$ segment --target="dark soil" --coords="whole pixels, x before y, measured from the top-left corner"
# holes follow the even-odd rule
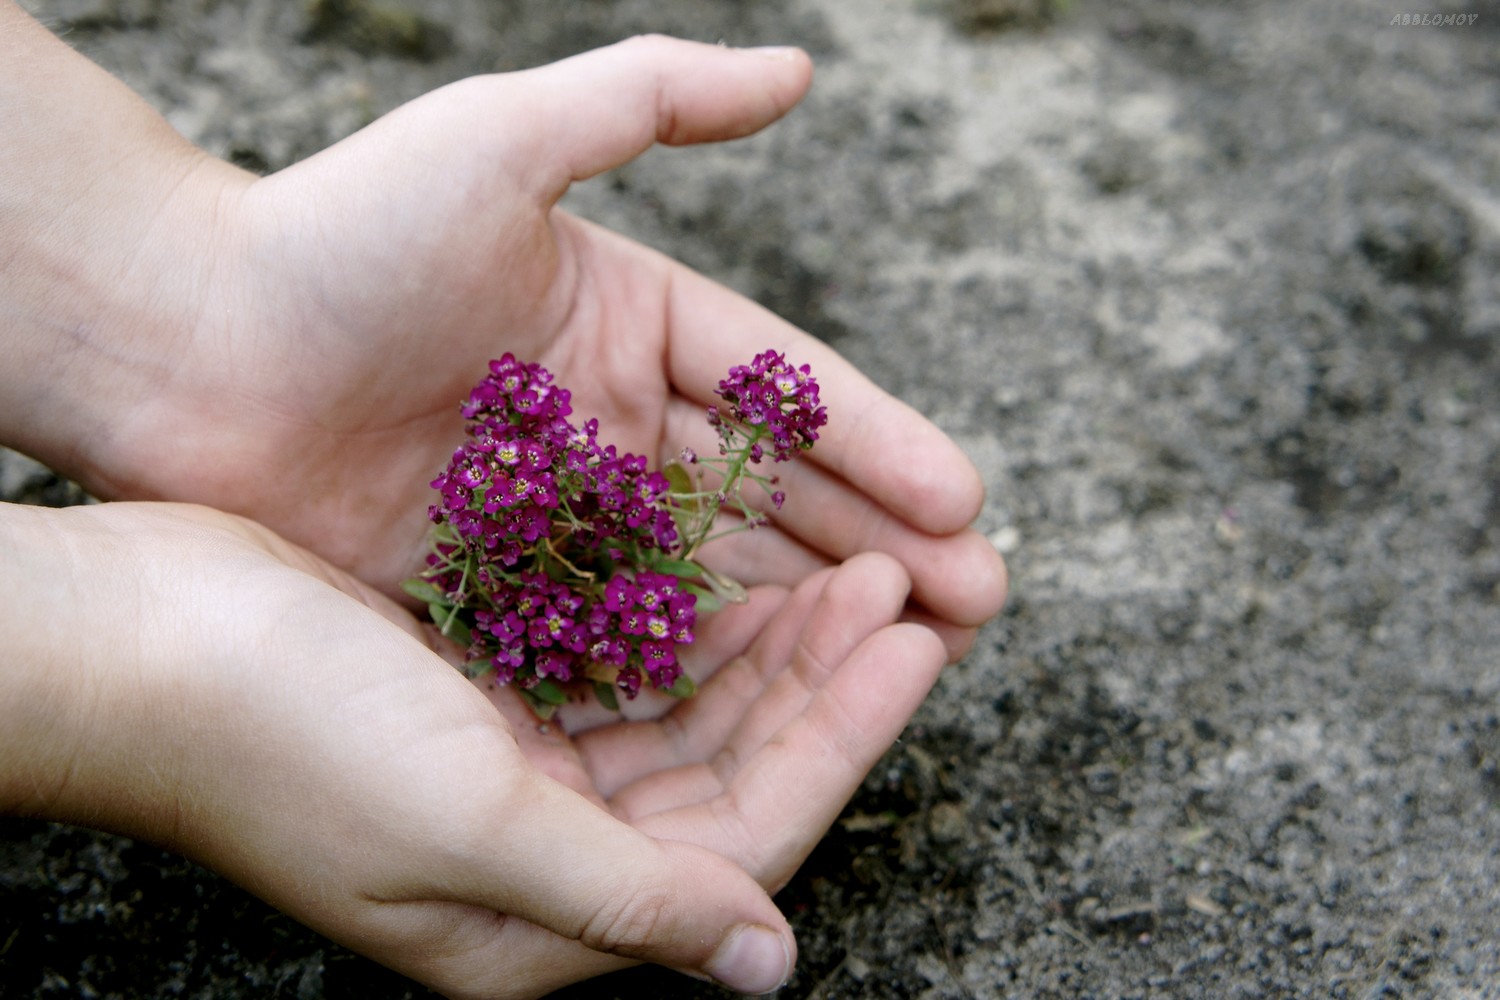
[[[528,66],[648,30],[734,44],[797,42],[819,62],[815,92],[785,124],[730,148],[660,151],[570,195],[572,209],[638,237],[745,291],[835,344],[882,383],[932,416],[969,448],[991,491],[980,525],[1012,563],[1015,598],[871,777],[781,900],[802,940],[802,963],[784,998],[1213,997],[1500,997],[1500,562],[1500,11],[1494,4],[1147,0],[1002,3],[671,0],[431,0],[422,4],[352,0],[28,0],[27,7],[145,94],[196,142],[260,171],[273,171],[334,141],[400,102],[463,75]],[[184,861],[122,839],[14,820],[0,828],[0,993],[8,997],[402,997],[417,991]],[[721,995],[670,973],[643,969],[572,988],[568,998]],[[2,458],[5,499],[77,503],[77,490],[13,455]],[[1402,26],[1402,14],[1473,16],[1466,26]]]

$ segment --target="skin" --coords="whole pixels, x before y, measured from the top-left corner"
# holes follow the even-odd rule
[[[795,590],[761,587],[739,622],[727,617],[705,629],[697,654],[724,664],[694,700],[663,720],[605,725],[573,739],[556,726],[540,727],[511,698],[469,683],[432,649],[431,633],[385,596],[250,521],[192,505],[119,503],[57,511],[0,504],[0,585],[14,597],[0,623],[6,695],[0,704],[0,810],[110,829],[161,844],[216,869],[321,932],[453,997],[532,997],[641,959],[658,962],[753,993],[773,989],[789,974],[795,950],[789,929],[767,894],[790,877],[934,682],[945,654],[933,632],[892,620],[908,595],[906,576],[890,558],[873,553],[809,577]],[[750,961],[732,964],[724,944],[749,930],[768,937]]]
[[[626,162],[654,145],[726,140],[758,130],[791,108],[810,85],[810,63],[796,50],[742,51],[649,37],[527,72],[466,79],[419,98],[320,154],[262,180],[192,149],[120,84],[46,37],[13,52],[0,107],[22,105],[0,124],[30,140],[0,153],[0,172],[23,180],[5,195],[8,270],[0,294],[19,314],[15,342],[31,363],[0,377],[0,394],[22,409],[13,421],[17,446],[71,474],[102,498],[181,498],[248,515],[389,592],[421,563],[429,482],[461,434],[457,403],[502,350],[545,364],[574,394],[575,414],[595,417],[622,448],[660,458],[713,440],[701,417],[723,372],[769,346],[813,367],[832,418],[814,452],[785,469],[786,507],[754,565],[734,558],[747,582],[794,582],[812,569],[869,549],[888,552],[909,568],[916,597],[958,655],[1004,599],[1004,566],[984,539],[968,529],[983,498],[978,473],[949,438],[810,336],[677,263],[555,208],[569,184]],[[26,186],[58,188],[57,172],[25,148],[85,138],[103,126],[109,143],[97,162],[62,165],[92,197],[63,211],[21,195]],[[61,83],[34,98],[30,79],[63,76]],[[119,104],[104,127],[97,108]]]
[[[978,475],[950,439],[812,338],[677,263],[555,208],[568,184],[630,160],[652,145],[729,140],[766,126],[797,103],[811,81],[808,59],[796,50],[743,51],[644,37],[528,72],[463,80],[418,99],[306,162],[259,179],[196,151],[123,86],[0,0],[0,342],[0,439],[71,475],[102,499],[187,500],[214,508],[123,504],[59,513],[0,509],[7,591],[25,595],[0,618],[8,718],[0,718],[0,807],[152,837],[215,867],[326,934],[453,996],[532,996],[635,959],[658,962],[750,990],[774,988],[787,974],[795,946],[771,900],[914,711],[944,660],[960,656],[1005,597],[1004,564],[969,525],[983,497]],[[660,458],[713,444],[701,415],[721,374],[767,347],[812,364],[831,418],[811,458],[779,469],[789,500],[771,528],[717,543],[706,559],[753,588],[750,604],[717,614],[691,649],[690,672],[713,681],[683,706],[642,698],[633,722],[573,711],[543,733],[510,694],[464,683],[393,596],[424,555],[428,485],[462,434],[457,402],[503,350],[546,365],[622,448]],[[771,935],[737,970],[722,961],[749,926]]]

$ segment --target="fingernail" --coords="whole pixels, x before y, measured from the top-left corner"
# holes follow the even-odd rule
[[[742,50],[774,59],[785,61],[793,61],[800,57],[801,53],[799,48],[791,46],[762,46],[747,48]]]
[[[784,985],[791,973],[791,953],[781,935],[763,925],[741,925],[730,932],[704,970],[721,984],[731,989],[750,994],[768,993]]]

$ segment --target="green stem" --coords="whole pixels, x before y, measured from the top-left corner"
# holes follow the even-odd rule
[[[545,546],[549,555],[575,574],[582,578],[593,581],[596,575],[594,572],[584,570],[576,566],[559,552],[554,545],[551,536],[545,538]]]
[[[744,478],[752,449],[766,433],[763,425],[751,428],[745,440],[731,457],[726,460],[723,472],[724,481],[719,490],[694,494],[702,497],[722,495],[736,500],[738,506],[743,510],[743,504],[738,503],[738,490],[740,481]],[[722,535],[710,535],[719,510],[713,509],[705,512],[702,525],[696,525],[684,543],[683,558],[691,560],[699,547],[712,537],[716,538]],[[717,466],[719,460],[713,460]]]
[[[727,528],[708,535],[701,540],[700,544],[703,544],[739,533],[751,530],[752,526],[748,523],[742,523],[732,528]]]
[[[456,619],[460,609],[467,601],[466,595],[467,583],[474,561],[472,553],[466,553],[464,567],[459,586],[456,603],[451,606],[446,620],[440,627],[441,634],[448,637],[452,624]]]

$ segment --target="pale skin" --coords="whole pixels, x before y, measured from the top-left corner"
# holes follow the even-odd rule
[[[13,598],[0,622],[7,697],[0,701],[0,809],[100,827],[155,841],[215,868],[317,930],[453,997],[532,997],[643,958],[753,992],[771,989],[788,975],[796,945],[769,895],[789,878],[934,682],[945,654],[933,632],[914,624],[892,623],[907,595],[906,576],[890,557],[872,553],[809,577],[794,591],[761,587],[741,621],[724,616],[707,625],[692,656],[724,663],[710,683],[667,721],[604,726],[573,738],[538,727],[512,699],[469,683],[429,647],[430,633],[382,595],[251,522],[196,506],[124,503],[55,511],[0,505],[0,583]],[[768,937],[737,966],[722,943],[748,930]]]
[[[10,651],[0,730],[0,807],[146,835],[205,861],[321,931],[452,996],[533,996],[636,959],[661,963],[748,990],[771,989],[786,976],[796,945],[768,895],[787,880],[918,705],[945,660],[960,655],[1004,599],[1004,565],[968,527],[982,499],[978,475],[946,436],[810,337],[682,266],[554,207],[569,184],[627,161],[654,144],[728,140],[760,129],[794,106],[811,81],[806,57],[642,38],[529,72],[465,80],[423,97],[306,162],[261,180],[196,151],[124,87],[0,0],[0,338],[0,439],[68,472],[104,499],[183,500],[216,508],[122,504],[66,512],[0,510],[7,590],[27,595],[0,618],[0,647]],[[811,459],[781,468],[789,500],[773,527],[719,545],[712,561],[754,588],[750,604],[713,618],[691,650],[690,670],[709,681],[698,698],[655,721],[611,724],[580,714],[542,732],[511,697],[463,682],[391,596],[422,559],[430,481],[462,433],[456,402],[503,350],[546,365],[621,447],[662,459],[686,446],[713,447],[701,414],[722,372],[770,346],[814,367],[832,417]],[[724,961],[747,927],[767,935],[739,968]]]

